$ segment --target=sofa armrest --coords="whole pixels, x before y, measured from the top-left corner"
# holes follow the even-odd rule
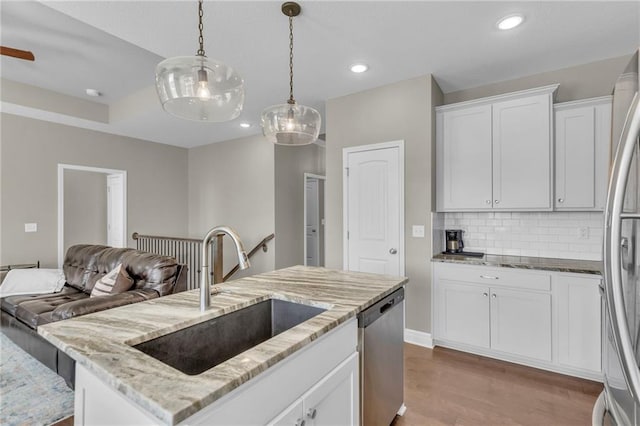
[[[140,289],[107,296],[102,296],[73,301],[59,306],[52,312],[52,320],[55,321],[67,319],[113,308],[143,301],[159,297],[158,293],[153,290],[148,290]]]

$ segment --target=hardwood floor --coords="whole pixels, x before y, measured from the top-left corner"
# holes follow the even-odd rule
[[[393,426],[462,425],[531,425],[540,426],[591,425],[591,409],[603,387],[601,383],[575,378],[444,348],[429,349],[405,343],[405,402],[407,410],[404,416],[395,419]]]

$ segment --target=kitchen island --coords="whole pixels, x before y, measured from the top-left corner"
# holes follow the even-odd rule
[[[114,415],[113,422],[117,422],[117,412],[126,408],[134,409],[147,424],[214,423],[218,420],[228,422],[234,414],[250,422],[268,423],[279,416],[290,405],[296,406],[299,396],[316,381],[314,370],[353,366],[357,342],[356,315],[406,283],[406,278],[297,266],[216,285],[210,310],[200,313],[198,291],[194,290],[38,327],[38,333],[76,360],[76,424],[91,423],[89,408],[97,415]],[[210,320],[269,299],[276,299],[322,308],[323,312],[199,374],[186,374],[133,347],[137,345]],[[106,401],[100,412],[90,402],[96,400],[119,402],[120,407],[111,407]],[[241,407],[242,395],[251,393],[252,406]],[[324,374],[316,378],[321,385]],[[357,412],[357,384],[355,407]]]

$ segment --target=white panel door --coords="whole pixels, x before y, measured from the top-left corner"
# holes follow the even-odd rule
[[[438,162],[437,166],[439,170],[438,177],[443,181],[438,185],[442,192],[441,197],[442,209],[446,210],[467,209],[479,210],[492,208],[492,135],[491,104],[458,110],[442,112],[442,135],[439,135],[438,142],[442,160]]]
[[[306,426],[357,426],[359,422],[359,404],[358,353],[354,353],[338,367],[307,392],[303,397],[303,407],[305,416]]]
[[[281,413],[275,418],[270,421],[266,426],[287,426],[302,425],[302,421],[304,420],[303,409],[303,404],[302,399],[299,399]]]
[[[555,193],[555,209],[592,209],[596,207],[595,190],[595,160],[596,156],[595,125],[595,108],[590,106],[557,111],[555,117],[556,188]]]
[[[400,151],[399,146],[365,151],[349,152],[346,159],[347,167],[346,203],[347,213],[347,265],[345,265],[348,270],[392,275],[402,275],[404,267],[401,263],[401,251],[405,249],[401,244],[402,221],[400,204],[402,199],[402,178],[400,170]]]
[[[599,288],[600,278],[565,276],[557,276],[555,283],[555,291],[558,296],[557,305],[558,357],[559,363],[572,367],[590,370],[597,372],[601,372],[601,298]]]
[[[306,247],[306,266],[320,266],[319,251],[320,253],[320,240],[319,236],[320,228],[319,201],[319,196],[318,179],[307,178],[305,185],[306,195],[306,219],[305,223]]]
[[[107,245],[114,247],[125,247],[124,222],[125,218],[124,205],[124,180],[122,174],[111,174],[107,176]]]
[[[551,96],[547,94],[494,103],[492,111],[493,127],[493,207],[501,209],[551,209],[551,135],[550,131],[551,113]]]
[[[443,279],[437,282],[436,310],[437,314],[437,338],[486,348],[490,347],[490,320],[489,297],[489,288],[473,284],[469,285]]]
[[[495,289],[491,288],[491,348],[497,350],[509,353],[547,361],[551,361],[551,294],[537,293],[521,290]]]

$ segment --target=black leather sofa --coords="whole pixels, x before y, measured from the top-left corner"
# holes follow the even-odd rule
[[[151,299],[186,290],[186,265],[181,265],[173,258],[125,248],[115,248],[99,245],[74,245],[67,250],[63,266],[66,282],[61,292],[51,294],[10,296],[0,299],[0,326],[3,333],[19,346],[64,378],[68,385],[73,387],[75,376],[75,361],[37,334],[37,326],[74,317]],[[106,274],[116,267],[120,262],[134,282],[131,289],[122,293],[90,298],[90,294],[96,282]]]

